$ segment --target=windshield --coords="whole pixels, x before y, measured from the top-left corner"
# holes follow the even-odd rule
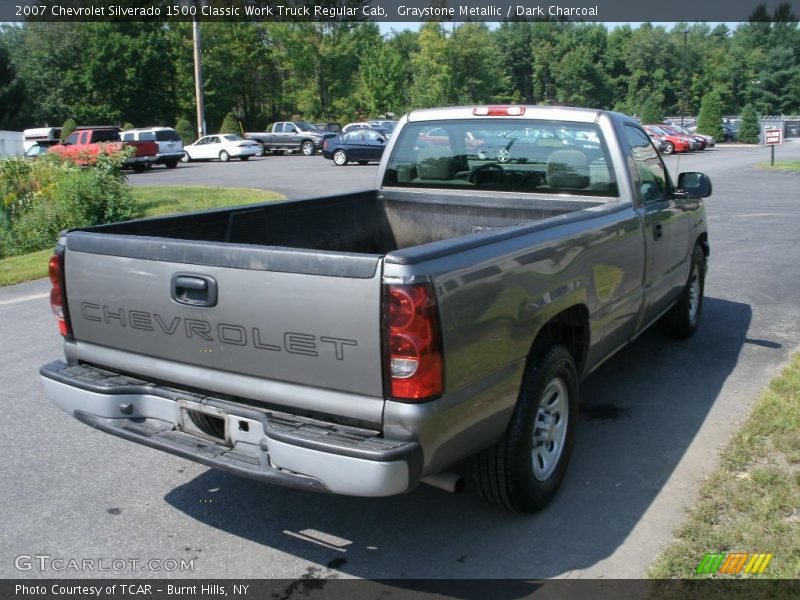
[[[320,131],[317,127],[310,123],[305,121],[294,121],[295,125],[302,131]]]
[[[387,165],[383,185],[389,187],[420,187],[463,190],[472,188],[481,190],[600,196],[618,196],[617,187],[607,148],[601,131],[595,124],[526,120],[522,128],[519,120],[470,120],[409,123],[401,131]]]

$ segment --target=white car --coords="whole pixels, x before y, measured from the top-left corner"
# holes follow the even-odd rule
[[[244,161],[259,153],[260,147],[258,143],[243,138],[234,134],[217,134],[202,137],[192,144],[185,146],[182,161],[187,162],[195,160],[203,160],[218,159],[224,162],[228,161],[232,157],[237,157]]]

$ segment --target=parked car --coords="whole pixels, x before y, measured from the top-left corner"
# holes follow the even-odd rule
[[[334,133],[339,133],[342,129],[341,124],[336,122],[330,122],[326,123],[314,123],[313,125],[318,129],[322,131]]]
[[[729,123],[723,123],[722,127],[724,134],[722,142],[734,142],[738,141],[738,130],[734,126]]]
[[[323,140],[337,135],[330,131],[322,130],[310,123],[305,121],[274,122],[269,132],[245,132],[245,137],[256,142],[260,145],[260,154],[267,152],[278,153],[299,151],[305,156],[311,156],[321,149]]]
[[[55,145],[56,142],[51,143],[43,142],[38,142],[28,147],[24,154],[25,157],[31,159],[35,159],[47,153],[51,146]]]
[[[49,147],[58,143],[61,139],[62,127],[42,127],[23,130],[23,142],[27,157],[27,151],[33,146],[37,144],[43,145]]]
[[[390,139],[392,131],[391,129],[377,125],[372,124],[368,122],[357,122],[355,123],[350,123],[346,125],[342,128],[342,132],[346,133],[347,132],[359,129],[371,129],[377,131],[387,139]]]
[[[675,337],[691,337],[701,320],[709,244],[703,199],[712,193],[711,180],[696,171],[672,177],[637,122],[619,113],[562,107],[481,106],[417,110],[402,119],[372,188],[345,193],[337,189],[316,197],[72,229],[62,233],[50,265],[50,301],[63,343],[65,357],[40,368],[45,388],[56,405],[91,428],[242,477],[309,491],[373,497],[403,494],[423,482],[456,492],[464,485],[456,466],[473,456],[475,488],[493,505],[510,511],[533,512],[549,504],[560,487],[578,434],[580,382],[656,320]],[[564,138],[595,141],[601,153],[554,145],[542,164],[485,162],[464,151],[468,132],[527,128],[558,130]],[[703,382],[705,372],[651,359],[647,372],[654,384],[678,376]],[[419,145],[420,133],[435,126],[448,133],[448,145]],[[143,486],[152,474],[145,464],[124,474]],[[92,449],[78,437],[69,458]],[[162,464],[153,452],[147,457],[153,467]],[[44,409],[28,403],[29,415]]]
[[[396,120],[370,120],[366,122],[372,126],[388,131],[389,137],[390,137],[397,125],[398,121]]]
[[[234,134],[216,134],[202,137],[194,143],[184,147],[181,160],[186,163],[195,160],[205,160],[218,159],[226,163],[231,157],[237,157],[243,161],[259,154],[260,149],[258,144]]]
[[[693,134],[685,131],[681,131],[677,126],[666,124],[662,124],[658,127],[670,134],[688,138],[692,144],[692,150],[705,150],[708,144],[704,137],[698,134]]]
[[[689,152],[692,148],[692,143],[688,137],[671,134],[656,125],[643,125],[643,128],[651,138],[659,139],[664,141],[662,153],[668,155],[675,153]]]
[[[680,133],[686,135],[690,135],[701,138],[706,142],[706,147],[709,148],[714,147],[716,143],[716,139],[712,136],[689,131],[686,127],[674,124],[670,124],[672,128],[676,130]]]
[[[322,156],[330,160],[337,166],[343,166],[352,161],[363,165],[369,162],[379,162],[388,141],[387,137],[375,129],[367,128],[358,128],[342,133],[338,137],[326,139],[323,143]]]
[[[145,140],[156,141],[157,149],[156,157],[152,164],[163,164],[168,168],[175,168],[183,156],[183,140],[173,128],[165,127],[148,127],[125,130],[120,134],[123,141],[134,141]]]
[[[120,128],[113,126],[78,127],[61,143],[51,146],[48,151],[83,166],[94,164],[101,153],[112,154],[119,152],[126,148],[133,148],[133,154],[124,159],[123,167],[133,169],[135,173],[142,172],[156,160],[157,146],[153,140],[129,141],[123,142],[120,137]]]

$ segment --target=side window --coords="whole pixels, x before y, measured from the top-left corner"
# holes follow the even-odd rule
[[[89,131],[85,131],[81,133],[80,138],[80,145],[85,145],[89,143]]]
[[[125,133],[123,134],[122,135],[122,141],[129,142],[134,141],[134,134],[132,133]]]
[[[666,171],[648,135],[638,128],[625,124],[625,135],[632,148],[632,153],[637,171],[639,183],[639,193],[641,200],[645,203],[654,202],[664,199],[667,194],[667,176]]]
[[[365,130],[364,133],[364,139],[367,141],[377,141],[379,137],[379,135],[376,131],[372,130]]]
[[[285,124],[283,123],[277,123],[274,128],[274,133],[281,133],[285,132]]]
[[[343,137],[344,140],[348,142],[353,142],[358,140],[359,136],[357,131],[348,131]]]
[[[210,144],[215,144],[220,143],[220,139],[216,136],[208,138],[207,143]]]
[[[70,134],[63,144],[67,145],[73,145],[77,143],[79,134],[78,132],[73,132],[75,133]]]

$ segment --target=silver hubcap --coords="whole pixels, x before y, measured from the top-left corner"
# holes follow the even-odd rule
[[[346,162],[346,157],[344,153],[342,152],[336,152],[334,155],[334,162],[338,165],[342,165]]]
[[[502,163],[508,162],[510,158],[510,151],[507,149],[502,149],[498,151],[497,160]]]
[[[565,382],[559,378],[554,378],[548,384],[543,392],[536,418],[532,455],[533,475],[539,481],[543,481],[550,477],[558,464],[563,449],[567,431],[569,404],[568,391]]]
[[[694,322],[697,316],[699,306],[700,292],[700,280],[696,265],[693,265],[692,270],[689,288],[689,318],[691,322]]]
[[[306,143],[304,144],[303,145],[302,150],[305,155],[309,155],[313,154],[314,150],[314,146],[312,144]]]

